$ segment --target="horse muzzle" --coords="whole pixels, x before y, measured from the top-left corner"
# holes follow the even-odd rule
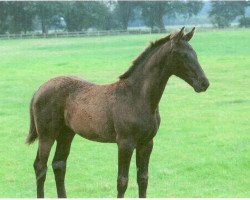
[[[195,85],[194,83],[194,90],[199,93],[201,92],[205,92],[209,86],[209,82],[207,78],[205,77],[203,77],[199,79],[196,83]]]

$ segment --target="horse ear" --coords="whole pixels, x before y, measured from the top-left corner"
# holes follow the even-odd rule
[[[184,35],[184,31],[185,27],[182,27],[180,31],[172,35],[171,35],[170,39],[176,42],[178,42],[182,39]]]
[[[194,34],[195,28],[194,26],[193,29],[183,37],[184,40],[189,41],[190,41]]]
[[[184,31],[185,27],[182,27],[179,33],[182,37],[184,35]]]

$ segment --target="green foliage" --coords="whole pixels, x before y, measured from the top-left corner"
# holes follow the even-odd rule
[[[80,2],[65,2],[63,5],[63,10],[64,8],[63,15],[67,25],[67,30],[70,31],[78,31],[82,29],[83,27],[82,23],[80,23],[82,19],[81,14],[82,16],[81,9],[81,8],[83,4]]]
[[[245,9],[247,6],[247,2],[245,1],[216,1],[212,2],[212,8],[210,12],[209,13],[209,17],[211,18],[211,22],[213,23],[215,27],[222,28],[229,27],[232,21],[238,16],[243,16],[245,13]]]
[[[1,34],[5,33],[8,29],[8,23],[7,18],[8,20],[7,7],[7,2],[4,1],[0,1],[0,34]]]
[[[127,30],[128,24],[130,20],[134,19],[135,15],[134,10],[136,7],[138,3],[137,2],[129,1],[118,1],[114,11],[116,18],[119,23],[119,24],[123,30]]]
[[[174,7],[176,11],[176,13],[177,13],[184,16],[186,18],[192,18],[190,17],[194,16],[198,14],[202,8],[204,4],[202,1],[177,1],[174,3]]]
[[[239,26],[241,27],[245,27],[249,28],[250,26],[250,17],[242,17],[239,21]]]
[[[42,1],[38,2],[35,2],[34,4],[36,9],[36,13],[38,17],[40,20],[42,28],[42,33],[46,34],[48,33],[48,29],[51,22],[52,22],[52,17],[57,14],[56,13],[60,12],[60,7],[61,3],[59,2],[47,2]]]
[[[87,28],[89,27],[96,28],[103,30],[109,30],[113,28],[114,28],[115,24],[114,24],[115,22],[113,16],[113,14],[107,4],[106,4],[102,2],[88,2],[89,6],[89,15],[86,15],[90,18],[86,19],[89,21],[89,25]]]
[[[185,82],[173,76],[169,81],[160,104],[161,125],[154,142],[155,146],[151,158],[149,173],[148,197],[250,197],[250,155],[250,129],[249,122],[250,92],[249,88],[250,60],[249,54],[250,50],[250,30],[238,30],[233,32],[227,31],[197,32],[191,42],[198,55],[199,60],[211,83],[206,93],[198,94]],[[93,82],[103,84],[114,82],[130,65],[132,60],[152,41],[165,35],[152,34],[152,35],[104,37],[80,38],[50,39],[0,40],[0,122],[0,156],[0,197],[31,198],[36,196],[35,176],[32,165],[36,154],[37,143],[28,147],[24,143],[29,127],[29,105],[31,97],[41,84],[52,77],[62,75],[76,75]],[[117,156],[117,146],[113,144],[103,144],[89,141],[76,136],[73,142],[67,166],[66,184],[69,197],[116,197]],[[54,177],[51,165],[54,152],[53,148],[48,165],[48,172],[45,184],[45,191],[46,197],[56,197],[56,191]],[[130,178],[126,197],[137,197],[135,157],[133,157],[130,169]]]
[[[156,2],[150,1],[152,2],[140,2],[139,6],[140,5],[142,9],[142,17],[146,25],[150,27],[152,31],[156,26],[159,29],[165,29],[165,27],[163,21],[163,17],[166,16],[169,18],[174,18],[178,13],[178,15],[182,15],[186,18],[189,18],[193,16],[198,14],[198,12],[202,9],[203,5],[203,2],[199,2],[181,1],[171,1],[163,2],[165,1],[160,2],[154,1]]]
[[[77,1],[75,2],[65,2],[64,5],[64,11],[63,15],[65,19],[67,26],[68,31],[81,31],[82,29],[95,28],[99,28],[101,29],[108,30],[112,28],[112,23],[110,22],[112,19],[109,8],[108,9],[107,5],[102,2],[97,2]]]
[[[165,27],[163,21],[163,16],[165,15],[167,8],[171,3],[172,2],[142,2],[141,6],[142,8],[142,16],[145,24],[151,28],[152,31],[156,27],[160,29],[165,29]],[[167,11],[172,12],[171,8]]]
[[[18,1],[14,2],[0,2],[0,32],[4,34],[7,30],[12,33],[19,33],[33,30],[33,24],[37,27],[42,26],[42,33],[47,34],[50,27],[53,26],[60,26],[59,18],[63,17],[66,22],[66,29],[69,31],[79,31],[91,28],[103,30],[118,29],[127,29],[129,21],[135,19],[135,17],[143,19],[144,23],[152,29],[164,29],[165,27],[163,21],[163,16],[173,17],[177,14],[185,16],[187,18],[197,14],[204,4],[200,2],[181,1],[179,2],[169,1],[165,2],[149,1],[141,1],[137,2],[133,1],[119,1],[115,2],[105,1],[53,1],[49,2],[43,1],[32,2]]]
[[[8,2],[8,13],[4,14],[7,16],[9,15],[10,18],[9,23],[9,32],[12,33],[18,33],[25,32],[33,30],[33,18],[35,15],[35,10],[34,5],[32,2],[18,1],[16,2]]]

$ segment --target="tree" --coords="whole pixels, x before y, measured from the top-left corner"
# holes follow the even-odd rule
[[[66,22],[66,26],[68,31],[81,31],[83,27],[84,9],[84,2],[64,2],[64,9],[63,16]]]
[[[184,17],[188,19],[198,14],[202,8],[204,4],[202,1],[181,1],[179,2],[175,2],[175,5],[173,6],[176,12],[183,15]]]
[[[211,20],[211,21],[216,27],[221,28],[229,27],[230,26],[232,21],[238,16],[244,16],[245,12],[245,8],[247,7],[247,2],[245,1],[237,1],[239,2],[233,1],[235,2],[227,1],[215,1],[213,2],[212,3],[212,7],[210,11],[209,12],[209,16]]]
[[[148,26],[153,30],[154,30],[156,26],[158,29],[165,29],[163,18],[165,16],[170,17],[174,17],[178,13],[183,13],[187,14],[191,16],[197,12],[198,12],[199,8],[193,8],[197,6],[190,2],[188,2],[168,1],[164,2],[165,1],[161,2],[142,2],[141,1],[140,6],[142,9],[142,17],[144,21],[144,23]]]
[[[188,20],[192,17],[196,15],[200,12],[203,7],[204,3],[201,1],[185,1],[181,0],[183,1],[178,1],[172,2],[171,9],[172,7],[172,12],[169,14],[172,14],[167,16],[171,18],[176,18],[178,19],[183,18],[184,20]],[[181,20],[182,22],[182,19]]]
[[[85,28],[93,27],[94,28],[105,30],[110,30],[112,27],[113,29],[113,19],[112,14],[113,14],[109,8],[108,5],[103,2],[85,2],[86,8],[86,17],[84,22]]]
[[[246,16],[242,17],[239,21],[239,27],[243,27],[250,28],[250,17],[244,17]]]
[[[136,7],[137,3],[132,1],[118,1],[116,5],[115,10],[114,12],[117,20],[119,24],[123,30],[127,30],[128,25],[129,21],[134,19],[135,14],[134,13],[134,8]]]
[[[51,20],[50,24],[50,28],[52,28],[52,26],[55,30],[56,31],[59,29],[65,29],[66,25],[65,20],[64,22],[64,18],[59,15],[54,15]]]
[[[145,24],[150,27],[152,31],[157,27],[160,29],[165,29],[165,27],[163,21],[163,17],[165,14],[167,5],[171,2],[141,2],[142,12],[142,17],[144,21]]]
[[[38,17],[40,20],[42,28],[42,33],[44,34],[48,34],[49,25],[51,24],[53,17],[54,16],[60,11],[61,3],[59,2],[36,2],[35,5],[36,9],[36,13]]]
[[[65,2],[64,5],[64,12],[63,16],[66,22],[68,32],[69,31],[80,31],[83,29],[94,28],[108,30],[112,28],[113,28],[113,19],[112,14],[110,10],[107,5],[103,2],[91,2],[78,1],[74,2]]]
[[[0,2],[0,34],[1,34],[5,33],[8,29],[8,21],[6,20],[8,20],[7,5],[8,7],[7,3],[9,2],[1,1]]]
[[[9,27],[9,31],[13,33],[21,33],[22,31],[25,32],[33,30],[33,19],[35,15],[34,3],[30,2],[24,2],[18,1],[20,2],[8,2],[8,13],[10,18]]]

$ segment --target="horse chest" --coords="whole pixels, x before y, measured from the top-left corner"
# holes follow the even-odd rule
[[[145,124],[138,126],[138,130],[135,134],[135,137],[138,143],[144,143],[149,141],[153,139],[153,138],[156,134],[159,127],[159,125],[155,119],[151,119],[151,121]]]
[[[156,134],[159,127],[159,117],[156,115],[147,115],[143,116],[143,115],[130,114],[129,117],[120,115],[120,117],[117,116],[116,120],[115,121],[115,127],[117,134],[123,137],[133,137],[136,141],[138,143],[143,143],[151,140]]]

